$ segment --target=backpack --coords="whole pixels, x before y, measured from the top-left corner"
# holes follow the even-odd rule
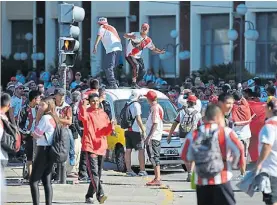
[[[219,139],[221,137],[225,137],[224,134],[224,128],[219,128],[218,130],[211,132],[207,133],[203,133],[198,131],[196,131],[195,135],[197,136],[194,140],[192,144],[192,151],[193,159],[195,162],[195,168],[196,172],[200,178],[204,178],[208,179],[215,176],[221,172],[223,170],[224,166],[221,149],[220,150]]]
[[[17,129],[16,125],[15,125],[1,117],[0,118],[3,125],[3,134],[1,140],[1,148],[6,152],[10,154],[14,154],[20,150],[21,142],[21,136],[18,130]]]
[[[135,120],[135,118],[133,118],[130,110],[130,105],[131,105],[136,102],[138,101],[134,101],[130,103],[126,102],[125,106],[123,108],[120,113],[119,119],[119,123],[122,129],[126,129],[131,128]]]
[[[53,142],[50,151],[50,159],[55,163],[62,163],[68,160],[70,146],[70,142],[69,135],[70,137],[69,129],[64,127],[58,123],[56,123],[56,127],[53,136]],[[47,139],[45,135],[46,141]]]
[[[195,115],[199,112],[196,110],[191,113],[189,113],[187,109],[184,109],[184,113],[185,113],[183,118],[180,122],[179,130],[179,134],[180,138],[185,138],[187,134],[191,131],[193,131],[197,129],[197,122],[195,122]]]

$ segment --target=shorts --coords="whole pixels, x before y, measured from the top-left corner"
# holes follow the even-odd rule
[[[151,140],[150,144],[146,146],[146,149],[149,159],[153,166],[159,166],[160,164],[160,156],[161,146],[161,142],[156,140]]]
[[[125,131],[126,148],[127,149],[131,149],[140,150],[144,149],[143,141],[141,136],[140,132],[127,131]]]
[[[34,139],[30,136],[28,136],[25,141],[25,149],[24,153],[26,154],[27,160],[28,161],[33,161],[33,143],[34,145],[33,140]]]
[[[267,194],[263,193],[263,201],[264,201],[266,205],[271,205],[275,203],[277,203],[277,177],[270,176],[270,180],[271,188],[272,192],[269,194]]]
[[[197,185],[196,189],[197,197],[197,205],[235,205],[236,203],[234,196],[234,193],[230,182],[228,182],[224,184],[215,185],[211,185],[201,186]]]

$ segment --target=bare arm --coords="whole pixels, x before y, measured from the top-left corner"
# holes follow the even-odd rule
[[[165,49],[161,50],[159,48],[155,47],[154,46],[154,49],[152,49],[152,53],[153,52],[157,54],[161,54],[165,53]]]
[[[136,116],[136,119],[137,123],[142,131],[144,133],[145,133],[145,129],[142,122],[141,115],[137,115],[139,116]]]
[[[171,127],[169,134],[167,138],[167,142],[170,143],[171,139],[171,137],[172,135],[179,123],[175,121],[174,122]]]
[[[150,140],[152,138],[155,131],[157,129],[158,123],[153,123],[152,127],[151,128],[150,132],[147,138],[147,140]]]
[[[102,37],[99,35],[98,34],[95,41],[93,53],[96,53],[97,51],[97,47]]]
[[[123,37],[129,39],[135,39],[135,35],[132,33],[125,33]]]
[[[17,124],[15,123],[14,112],[14,108],[10,107],[9,111],[9,115],[10,119],[13,124]]]
[[[258,160],[256,164],[256,166],[259,170],[261,168],[262,164],[267,158],[269,155],[271,151],[272,147],[270,144],[267,144],[263,143],[262,149]]]

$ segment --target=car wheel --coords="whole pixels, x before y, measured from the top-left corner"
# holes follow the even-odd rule
[[[125,156],[125,152],[123,147],[118,147],[116,151],[116,162],[117,168],[119,172],[126,172]]]
[[[183,168],[186,173],[187,171],[187,169],[185,164],[182,164],[182,168]]]

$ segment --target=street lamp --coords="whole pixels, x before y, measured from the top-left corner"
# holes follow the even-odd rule
[[[240,51],[240,68],[239,72],[240,78],[239,76],[240,83],[242,80],[242,68],[244,67],[243,58],[243,47],[242,42],[244,27],[245,23],[249,24],[248,25],[248,30],[244,32],[244,35],[245,39],[252,41],[256,41],[258,39],[259,35],[258,31],[255,29],[254,25],[251,21],[247,21],[243,20],[243,16],[247,13],[247,8],[245,4],[239,4],[236,9],[236,10],[237,11],[232,13],[235,18],[239,18],[241,20],[236,20],[235,19],[234,24],[236,23],[239,24],[240,28],[240,34],[239,32],[240,39],[239,37]],[[228,32],[228,39],[231,41],[235,41],[238,37],[238,33],[236,30],[232,29],[231,28]]]
[[[181,60],[186,60],[190,58],[190,52],[186,50],[184,50],[183,45],[179,43],[180,44],[173,45],[175,44],[167,44],[166,47],[166,52],[164,54],[160,54],[159,56],[161,60],[166,60],[171,58],[174,57],[174,75],[175,79],[174,80],[176,86],[177,77],[176,66],[176,64],[177,49],[180,45],[182,51],[180,52],[179,53],[178,58]],[[170,36],[175,39],[178,37],[178,31],[174,30],[173,29],[170,33]],[[170,53],[168,48],[171,46],[173,49],[173,54],[171,51]]]

